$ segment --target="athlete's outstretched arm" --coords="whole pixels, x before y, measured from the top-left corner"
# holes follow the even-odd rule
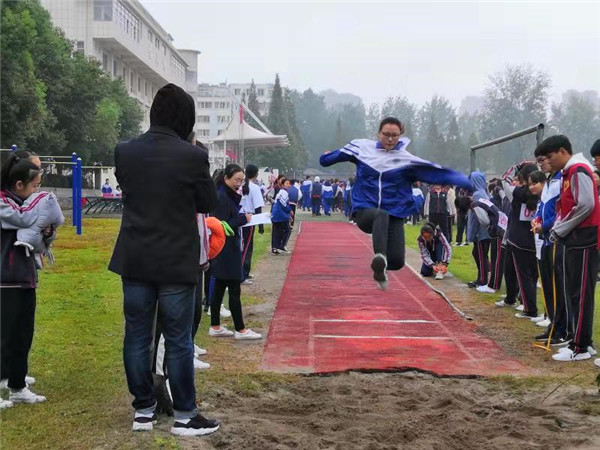
[[[320,156],[320,164],[324,167],[328,167],[334,164],[342,162],[349,162],[356,163],[357,161],[358,149],[353,143],[348,143],[341,149],[330,152],[326,152]]]
[[[415,164],[411,169],[413,177],[417,180],[431,184],[447,185],[458,186],[473,191],[473,186],[468,177],[462,173],[436,165],[422,164]]]

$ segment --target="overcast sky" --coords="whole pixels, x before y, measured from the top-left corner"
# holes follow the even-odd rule
[[[481,95],[489,74],[501,70],[508,64],[531,63],[534,67],[547,71],[552,78],[552,95],[555,100],[567,89],[600,90],[600,2],[355,2],[258,2],[254,1],[234,2],[173,1],[141,0],[145,7],[174,38],[176,47],[200,49],[199,81],[208,83],[229,82],[273,82],[276,73],[280,74],[283,85],[302,90],[310,87],[318,91],[329,88],[362,96],[367,106],[390,95],[403,95],[421,105],[434,94],[445,95],[457,108],[465,95]]]

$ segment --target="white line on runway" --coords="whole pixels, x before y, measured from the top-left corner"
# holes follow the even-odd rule
[[[314,335],[315,338],[345,339],[393,339],[416,340],[453,340],[449,337],[435,336],[428,337],[422,336],[357,336],[335,335]]]
[[[406,320],[379,319],[378,319],[313,319],[313,322],[329,322],[344,323],[348,322],[353,323],[436,323],[435,321],[418,319]]]

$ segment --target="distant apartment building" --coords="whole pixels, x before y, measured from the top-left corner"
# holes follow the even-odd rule
[[[76,50],[97,59],[105,72],[115,78],[122,78],[130,95],[139,101],[145,113],[144,130],[149,126],[149,115],[150,107],[156,91],[166,84],[173,83],[185,88],[189,93],[195,93],[197,85],[197,57],[199,52],[192,50],[180,51],[173,46],[173,39],[137,0],[41,0],[42,5],[48,10],[55,26],[61,28],[68,39],[75,41]]]

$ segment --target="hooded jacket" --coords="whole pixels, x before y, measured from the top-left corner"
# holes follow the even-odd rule
[[[185,141],[192,131],[195,117],[195,107],[192,97],[176,85],[169,84],[159,90],[153,102],[151,110],[151,127],[147,132],[132,140],[119,143],[115,150],[116,178],[123,191],[123,211],[121,227],[108,269],[128,279],[160,284],[196,284],[199,267],[201,245],[198,227],[197,213],[208,213],[214,209],[216,202],[216,189],[210,174],[207,154],[198,147]]]
[[[485,240],[490,238],[487,227],[480,222],[475,211],[472,209],[468,211],[467,222],[467,240],[472,242]],[[475,203],[481,200],[491,200],[487,192],[487,183],[484,173],[475,171],[471,173],[469,178],[472,184],[474,189],[472,197],[474,203]]]
[[[354,211],[371,208],[378,208],[386,211],[394,217],[403,218],[409,217],[420,210],[412,195],[412,186],[414,182],[421,181],[432,184],[453,185],[471,189],[471,184],[466,176],[462,174],[417,157],[408,152],[405,147],[411,142],[408,138],[402,137],[395,148],[389,151],[384,149],[379,141],[360,139],[354,140],[338,150],[321,155],[320,163],[324,168],[340,162],[353,162],[356,166],[356,175],[352,189],[352,194],[351,198]]]

